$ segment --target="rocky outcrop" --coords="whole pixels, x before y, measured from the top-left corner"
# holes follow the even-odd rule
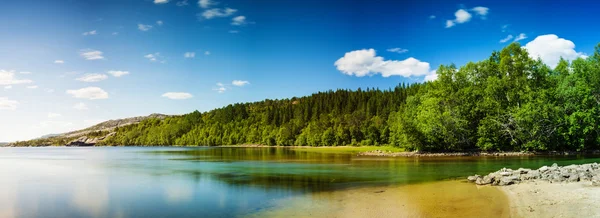
[[[504,168],[498,171],[489,174],[485,176],[476,175],[467,177],[467,180],[478,185],[490,185],[503,186],[522,183],[525,182],[540,181],[544,181],[552,183],[571,182],[579,182],[583,181],[590,182],[595,186],[600,186],[600,165],[596,163],[577,165],[559,166],[555,163],[551,166],[544,166],[534,170],[521,168],[516,170]]]
[[[111,136],[115,134],[115,132],[113,132],[106,135],[107,136],[97,137],[92,137],[82,136],[74,140],[69,142],[66,146],[93,146],[95,145],[106,138]]]

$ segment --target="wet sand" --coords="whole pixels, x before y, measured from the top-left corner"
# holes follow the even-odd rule
[[[485,186],[476,186],[468,183],[457,181],[436,182],[410,185],[361,188],[328,192],[323,192],[291,198],[277,202],[275,206],[251,215],[249,217],[510,217],[509,203],[505,194],[495,187]]]

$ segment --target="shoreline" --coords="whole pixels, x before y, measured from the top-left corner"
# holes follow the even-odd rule
[[[33,146],[0,146],[0,148],[41,147],[179,147],[186,148],[195,147],[218,148],[283,148],[290,149],[323,150],[327,150],[333,152],[337,151],[344,152],[353,152],[356,156],[375,157],[436,157],[485,156],[495,157],[540,156],[561,156],[584,155],[600,155],[600,150],[586,151],[558,151],[536,152],[488,152],[482,151],[460,152],[437,152],[403,151],[403,148],[388,146],[316,146],[273,146],[257,144],[243,144],[241,145],[229,145],[207,146],[184,145],[162,146],[125,146],[103,145],[79,146],[69,146],[65,145],[57,146],[53,145]]]
[[[599,217],[600,213],[600,207],[596,207],[600,202],[600,165],[596,163],[591,163],[575,165],[559,166],[556,163],[551,166],[543,166],[538,169],[530,169],[520,168],[516,170],[508,169],[504,168],[500,170],[484,176],[475,175],[467,178],[468,182],[475,183],[477,187],[494,187],[503,192],[508,199],[511,217]]]

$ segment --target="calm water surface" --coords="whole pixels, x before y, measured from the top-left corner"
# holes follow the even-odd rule
[[[561,165],[600,162],[600,158],[575,156],[567,157],[457,157],[435,158],[384,158],[358,157],[349,153],[339,154],[271,148],[182,148],[101,147],[97,148],[0,148],[0,217],[228,217],[244,217],[274,208],[281,199],[314,195],[319,193],[367,187],[414,184],[455,178],[478,173],[483,174],[504,167],[516,168],[521,167],[536,168],[554,163]]]

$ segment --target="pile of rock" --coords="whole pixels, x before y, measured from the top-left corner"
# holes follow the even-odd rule
[[[476,183],[478,185],[492,185],[503,186],[525,182],[536,181],[546,181],[551,183],[570,182],[591,181],[593,186],[600,186],[600,165],[597,163],[564,166],[560,167],[555,162],[551,167],[544,166],[536,170],[520,168],[515,170],[504,168],[498,171],[489,174],[485,176],[476,175],[467,177],[468,181]]]

